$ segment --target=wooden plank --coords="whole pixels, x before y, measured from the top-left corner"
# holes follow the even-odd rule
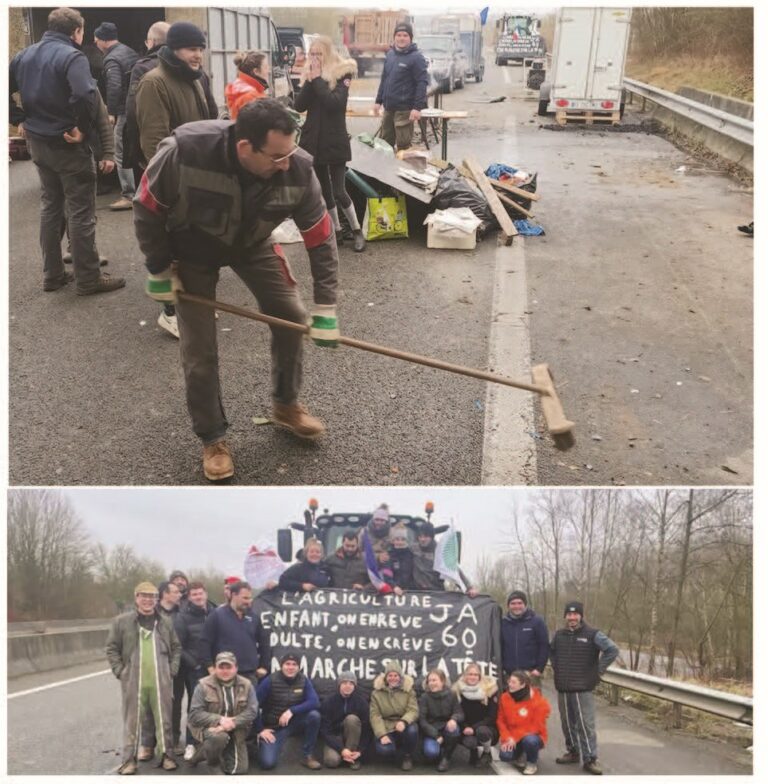
[[[533,214],[517,203],[502,193],[498,193],[497,196],[501,201],[522,214],[527,218],[532,218]]]
[[[507,182],[489,178],[492,185],[498,189],[500,188],[510,193],[531,201],[537,201],[541,198],[538,194],[529,192],[516,186],[511,185]]]
[[[500,226],[504,237],[504,245],[510,245],[514,238],[518,233],[512,220],[504,208],[496,192],[482,170],[479,165],[471,156],[463,161],[464,165],[472,174],[473,178],[478,186],[479,186]]]

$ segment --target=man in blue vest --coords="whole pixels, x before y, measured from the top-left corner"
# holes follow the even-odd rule
[[[584,623],[584,610],[582,602],[572,601],[565,606],[565,627],[556,631],[551,642],[551,663],[554,673],[555,687],[558,693],[558,704],[567,750],[565,754],[555,760],[560,764],[573,764],[582,761],[584,770],[595,775],[601,775],[602,771],[597,759],[597,741],[595,725],[595,709],[593,692],[600,681],[600,677],[617,657],[620,652],[615,643],[602,632]]]

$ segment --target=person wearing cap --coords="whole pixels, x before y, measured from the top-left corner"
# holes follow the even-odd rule
[[[106,654],[112,672],[120,681],[122,693],[123,737],[122,762],[118,772],[124,775],[137,773],[137,760],[148,760],[154,756],[154,748],[139,748],[139,730],[146,714],[151,713],[157,731],[157,749],[160,755],[160,765],[165,771],[178,768],[172,753],[171,711],[172,705],[172,679],[179,670],[181,647],[170,620],[157,611],[158,590],[152,583],[142,582],[134,588],[135,608],[114,618],[106,642]]]
[[[217,112],[212,110],[206,96],[203,66],[203,58],[206,47],[206,37],[201,29],[189,22],[176,22],[167,29],[165,45],[158,50],[156,67],[152,68],[140,79],[135,92],[136,120],[139,131],[139,144],[144,162],[149,163],[161,142],[182,124],[217,118]],[[173,301],[162,301],[163,308],[157,319],[158,326],[179,339],[178,321]]]
[[[9,83],[10,123],[18,126],[18,132],[25,140],[40,181],[40,246],[43,262],[43,292],[55,292],[74,281],[77,295],[89,295],[113,291],[125,286],[125,279],[100,273],[100,259],[96,245],[96,187],[97,167],[91,147],[93,134],[99,127],[101,100],[86,57],[80,49],[84,34],[84,20],[79,11],[61,6],[51,11],[47,19],[48,28],[41,40],[15,55],[9,65]],[[61,246],[66,218],[74,273],[66,272]],[[102,153],[97,169],[109,173],[115,163]],[[12,96],[18,92],[22,106],[17,105]]]
[[[426,59],[413,41],[413,29],[410,23],[400,22],[395,26],[393,45],[386,55],[381,78],[375,102],[375,111],[379,114],[383,113],[380,132],[381,138],[399,150],[404,150],[411,146],[413,134],[413,123],[419,120],[421,116],[420,112],[427,106],[427,90],[429,83],[429,77]]]
[[[363,590],[371,585],[367,570],[360,548],[358,538],[358,531],[350,528],[345,530],[342,535],[341,546],[333,553],[326,557],[324,564],[330,576],[330,587],[342,589]]]
[[[436,529],[430,521],[422,521],[417,528],[416,542],[411,547],[414,557],[413,572],[415,589],[422,590],[441,591],[446,590],[442,577],[434,568],[436,545],[435,535]],[[473,585],[465,573],[459,568],[459,574],[467,587],[466,594],[471,598],[475,598],[479,592]]]
[[[192,697],[188,719],[188,726],[194,739],[200,744],[187,759],[193,766],[205,759],[210,773],[248,774],[249,758],[246,740],[258,713],[258,702],[251,680],[238,675],[237,660],[234,654],[228,651],[222,651],[215,657],[213,673],[199,680]]]
[[[343,762],[352,770],[359,770],[361,766],[361,757],[371,740],[370,715],[369,702],[357,687],[357,677],[352,671],[340,671],[336,680],[336,691],[321,702],[320,710],[321,715],[320,736],[324,743],[323,764],[329,768],[338,768]]]
[[[388,660],[384,665],[384,669],[374,680],[370,700],[370,721],[375,740],[375,751],[380,757],[390,759],[400,757],[400,768],[405,771],[410,771],[413,767],[412,757],[418,743],[418,728],[419,710],[413,678],[404,674],[398,662]]]
[[[549,658],[549,633],[544,618],[529,608],[527,595],[522,590],[513,590],[507,597],[507,614],[502,618],[501,635],[502,667],[505,677],[514,671],[521,670],[527,671],[531,675],[534,685],[538,686],[543,672]]]
[[[340,336],[336,312],[338,277],[338,256],[333,227],[310,156],[298,147],[296,118],[277,100],[268,98],[246,104],[240,111],[236,122],[222,121],[186,123],[165,139],[145,172],[134,209],[134,229],[148,269],[146,293],[155,300],[176,303],[180,330],[181,360],[185,376],[188,409],[194,431],[203,445],[203,474],[209,481],[220,481],[235,475],[234,459],[226,437],[229,425],[223,407],[218,363],[217,328],[213,308],[177,296],[179,291],[214,301],[221,268],[228,265],[252,293],[264,314],[303,325],[308,321],[296,279],[280,245],[271,242],[272,231],[286,219],[292,217],[303,238],[309,258],[314,304],[310,311],[309,336],[318,347],[336,347]],[[271,364],[272,422],[301,439],[313,441],[326,433],[325,425],[301,404],[304,332],[273,326],[272,331]],[[143,78],[138,92],[161,66]]]
[[[240,675],[248,678],[254,685],[269,672],[271,653],[268,633],[263,629],[258,617],[251,612],[252,600],[252,590],[250,584],[244,581],[229,584],[229,602],[217,608],[206,617],[200,644],[209,673],[213,673],[215,658],[220,651],[230,651],[238,658]]]
[[[230,586],[236,583],[243,582],[243,578],[233,575],[225,577],[223,586],[224,602],[219,606],[225,606],[229,604],[231,597]]]
[[[323,544],[317,539],[311,538],[306,541],[303,550],[303,559],[293,564],[280,575],[278,586],[281,590],[290,591],[310,592],[320,588],[330,587],[331,577],[323,560],[324,553]]]
[[[118,30],[115,24],[107,21],[100,24],[94,32],[94,44],[104,56],[101,77],[104,87],[105,99],[110,120],[114,128],[115,156],[122,197],[110,205],[110,209],[115,211],[131,209],[135,190],[133,169],[124,167],[123,158],[123,135],[126,119],[126,103],[129,87],[130,73],[139,56],[135,51],[118,40]]]
[[[551,641],[551,665],[553,669],[555,686],[558,694],[558,705],[567,752],[555,761],[560,764],[576,764],[581,760],[584,770],[597,776],[603,773],[597,758],[597,740],[595,724],[595,707],[593,691],[600,681],[600,677],[619,655],[619,648],[606,634],[584,623],[584,605],[577,600],[566,604],[564,612],[565,626],[556,631]]]
[[[263,770],[270,770],[276,768],[283,745],[289,736],[302,734],[302,765],[312,770],[320,769],[323,765],[313,756],[320,726],[319,699],[310,678],[300,671],[300,660],[298,654],[289,651],[280,657],[280,670],[265,677],[255,690],[260,710],[255,726],[258,734],[258,763]]]

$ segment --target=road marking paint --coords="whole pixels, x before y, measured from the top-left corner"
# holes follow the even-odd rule
[[[110,669],[104,670],[73,678],[18,692],[7,695],[9,700],[14,698],[44,691],[53,688],[74,683],[106,674],[112,674]]]
[[[534,430],[533,394],[527,392],[495,384],[488,384],[486,396],[486,415],[484,428],[481,485],[502,485],[536,483],[536,454],[535,443],[529,434]],[[511,246],[498,246],[495,255],[496,264],[489,344],[488,367],[494,372],[514,378],[525,379],[530,378],[530,349],[528,320],[525,314],[527,307],[527,284],[523,237],[517,236]],[[505,123],[505,140],[497,160],[514,161],[518,159],[514,118],[508,118]]]

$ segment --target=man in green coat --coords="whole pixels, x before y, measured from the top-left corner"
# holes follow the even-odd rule
[[[158,592],[156,587],[148,582],[142,582],[135,589],[135,609],[114,618],[107,640],[106,653],[113,674],[119,679],[122,690],[123,722],[123,758],[119,773],[127,776],[137,772],[138,748],[143,717],[150,711],[159,735],[157,739],[161,768],[172,771],[178,767],[172,755],[171,722],[172,682],[180,666],[181,647],[171,621],[158,613],[156,607]]]
[[[370,722],[375,738],[376,753],[383,758],[401,757],[401,770],[408,771],[413,768],[412,756],[418,741],[418,727],[419,711],[412,676],[404,675],[398,663],[387,660],[383,674],[379,674],[374,681],[370,701]]]

